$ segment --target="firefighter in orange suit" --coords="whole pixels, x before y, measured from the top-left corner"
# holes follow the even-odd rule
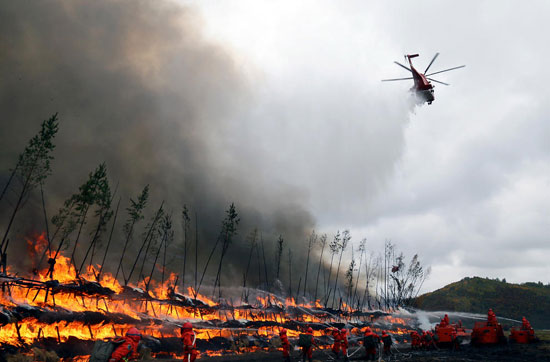
[[[138,347],[141,337],[139,330],[132,326],[127,332],[122,343],[114,350],[110,357],[109,362],[127,361],[131,359],[137,359],[137,351]]]
[[[522,319],[522,329],[525,330],[531,330],[532,328],[528,320],[524,317]]]
[[[332,333],[333,340],[334,340],[332,348],[332,351],[335,356],[335,359],[338,360],[341,346],[341,337],[340,332],[337,328],[333,328]]]
[[[344,359],[345,362],[349,361],[349,359],[347,355],[348,346],[348,342],[347,331],[345,328],[342,328],[340,332],[341,339],[341,347]]]
[[[311,336],[311,345],[308,347],[302,347],[303,357],[302,361],[303,360],[305,362],[307,356],[308,361],[311,362],[312,362],[312,358],[313,346],[316,345],[315,342],[313,334],[313,329],[310,327],[308,327],[307,332],[306,334]]]
[[[391,336],[386,333],[386,331],[382,331],[381,339],[383,343],[384,347],[384,354],[386,355],[390,355],[391,353],[391,347],[393,343]]]
[[[418,333],[417,331],[412,331],[411,334],[411,349],[419,349],[421,346],[421,337]]]
[[[492,309],[489,309],[488,314],[488,325],[496,326],[498,322],[497,321],[496,316]]]
[[[378,335],[372,332],[372,330],[368,327],[367,327],[364,334],[363,342],[366,352],[366,360],[375,360],[377,352],[377,349],[380,339]]]
[[[288,362],[290,362],[290,344],[287,335],[287,330],[283,328],[279,333],[280,338],[283,351],[283,361]]]
[[[199,353],[196,348],[196,335],[190,322],[185,322],[181,328],[181,336],[183,344],[183,349],[184,355],[183,362],[193,362],[197,357]]]

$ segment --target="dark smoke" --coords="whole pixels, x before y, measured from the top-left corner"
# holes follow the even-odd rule
[[[263,232],[268,262],[272,264],[276,234],[281,234],[293,245],[294,261],[303,257],[303,242],[314,224],[313,216],[303,207],[304,193],[285,185],[272,185],[258,176],[259,172],[245,161],[233,158],[223,134],[231,118],[251,103],[251,90],[247,79],[227,49],[204,39],[201,30],[201,19],[195,10],[169,1],[30,1],[3,1],[0,10],[0,107],[2,111],[0,139],[0,187],[4,185],[17,158],[29,139],[39,130],[40,121],[59,111],[60,131],[57,137],[53,173],[45,185],[49,217],[53,216],[64,200],[71,195],[99,163],[106,161],[112,186],[119,182],[118,196],[122,196],[122,211],[128,206],[128,198],[136,196],[146,184],[150,184],[152,196],[148,209],[149,218],[163,199],[173,212],[177,243],[181,242],[180,213],[184,202],[198,215],[201,241],[200,257],[204,259],[213,244],[228,205],[234,201],[240,216],[239,237],[228,258],[224,282],[242,283],[243,254],[247,249],[245,237],[254,226]],[[26,204],[12,233],[13,239],[23,243],[23,236],[44,230],[39,193],[35,190]],[[8,200],[2,200],[0,228],[4,228],[12,205]],[[122,240],[120,233],[116,239],[116,248],[110,256],[110,266],[118,261]],[[14,242],[10,247],[10,262],[15,263],[14,253],[22,249]],[[171,256],[172,267],[179,272],[181,259]],[[127,214],[121,211],[118,222],[119,230]],[[140,242],[141,228],[133,241]],[[87,244],[88,234],[82,240]]]

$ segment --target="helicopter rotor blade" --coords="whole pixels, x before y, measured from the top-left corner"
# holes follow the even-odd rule
[[[428,80],[438,83],[448,86],[450,85],[450,84],[443,82],[430,78],[427,77]]]
[[[380,80],[384,82],[389,81],[394,81],[409,80],[413,79],[412,77],[406,77],[408,78],[403,78],[387,79]]]
[[[459,66],[451,68],[436,72],[428,74],[425,75],[428,76],[429,76],[445,72],[461,68],[465,67],[465,65],[460,65],[462,66]]]
[[[439,53],[436,53],[425,70],[424,73],[428,73],[427,72],[433,63],[439,55]]]
[[[394,61],[394,63],[409,71],[410,72],[411,72],[413,71],[404,65],[396,61]]]

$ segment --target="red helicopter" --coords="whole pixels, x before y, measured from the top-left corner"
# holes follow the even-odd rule
[[[413,66],[411,59],[419,56],[419,54],[405,55],[405,59],[409,60],[410,68],[396,61],[394,63],[412,73],[412,77],[403,78],[387,79],[381,81],[397,81],[414,79],[414,85],[410,90],[416,94],[417,98],[421,100],[421,102],[426,102],[430,105],[434,100],[434,87],[430,81],[449,86],[450,84],[433,79],[428,77],[433,75],[457,69],[465,67],[465,65],[455,67],[427,74],[429,69],[439,55],[439,53],[436,53],[423,73],[418,72]]]

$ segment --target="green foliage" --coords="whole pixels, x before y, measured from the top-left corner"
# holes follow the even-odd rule
[[[460,281],[450,284],[436,291],[419,296],[415,301],[418,308],[428,310],[446,310],[486,314],[489,308],[493,309],[498,316],[519,320],[524,316],[528,319],[535,328],[550,328],[550,316],[548,312],[550,308],[550,287],[535,283],[513,284],[502,281],[485,278],[474,277],[472,278],[465,278]]]
[[[237,227],[240,221],[240,219],[236,210],[234,203],[231,204],[226,212],[226,216],[222,222],[222,227],[221,234],[223,238],[223,249],[222,253],[224,254],[231,243],[233,236],[235,236],[237,232]]]
[[[354,284],[353,278],[353,274],[356,270],[356,262],[354,258],[352,256],[352,259],[347,270],[345,275],[346,281],[346,285],[348,297],[348,299]]]
[[[73,195],[65,201],[64,205],[52,219],[52,223],[58,228],[62,228],[62,237],[66,238],[70,233],[74,231],[79,224],[84,224],[87,212],[91,206],[97,205],[96,215],[103,218],[102,224],[106,224],[112,213],[110,210],[111,194],[107,177],[107,170],[104,162],[97,167],[95,171],[90,173],[87,181],[79,187],[79,192]]]
[[[329,244],[329,248],[330,248],[332,254],[337,254],[340,249],[340,245],[341,235],[339,229],[334,237],[333,241]]]
[[[50,162],[53,158],[51,154],[55,147],[53,140],[58,130],[58,123],[57,114],[55,114],[47,120],[43,121],[39,133],[32,138],[23,152],[19,157],[17,173],[28,185],[29,190],[44,181],[51,173]]]
[[[126,234],[130,233],[133,225],[138,221],[143,219],[143,211],[146,206],[149,193],[149,185],[146,185],[138,197],[136,201],[130,199],[131,206],[127,208],[130,217],[127,221],[124,226],[124,230]]]

